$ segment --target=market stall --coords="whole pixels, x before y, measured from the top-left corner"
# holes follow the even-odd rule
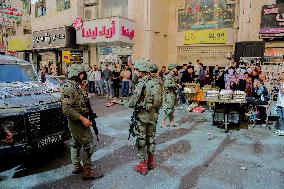
[[[239,91],[225,90],[221,90],[220,92],[217,90],[207,90],[205,94],[205,98],[207,102],[212,105],[213,115],[213,125],[216,124],[223,124],[225,127],[225,131],[228,132],[228,125],[231,124],[240,125],[241,117],[244,112],[242,111],[243,109],[243,105],[246,104],[246,95],[244,91]]]

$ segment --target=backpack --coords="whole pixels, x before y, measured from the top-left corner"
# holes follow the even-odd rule
[[[157,110],[159,110],[162,105],[162,88],[159,82],[158,78],[153,78],[147,81],[149,82],[146,83],[145,94],[145,108],[148,109],[153,108]]]
[[[170,73],[164,74],[164,78],[163,76],[164,82],[163,87],[166,88],[170,88],[174,87],[175,88],[177,84],[175,76]]]

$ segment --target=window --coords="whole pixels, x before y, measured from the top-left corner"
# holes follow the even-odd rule
[[[46,15],[46,1],[44,0],[40,0],[36,2],[35,7],[35,17],[38,17]]]
[[[23,2],[23,9],[26,13],[30,14],[31,12],[30,8],[31,10],[31,2],[28,0],[22,0]]]
[[[58,12],[61,11],[65,10],[70,8],[70,0],[56,0],[57,6],[57,10]]]
[[[33,69],[32,65],[28,65],[22,64],[24,65],[18,64],[6,64],[8,65],[2,64],[4,65],[0,65],[0,82],[12,82],[19,81],[24,82],[33,81],[37,81],[37,76]]]
[[[103,0],[101,1],[102,11],[102,18],[110,17],[115,16],[119,16],[123,17],[128,18],[128,0]]]

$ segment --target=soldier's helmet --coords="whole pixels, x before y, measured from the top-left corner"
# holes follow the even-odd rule
[[[135,60],[134,67],[134,68],[138,70],[138,71],[145,72],[150,72],[150,64],[148,60],[144,59],[140,59],[136,61]]]
[[[75,76],[76,77],[77,77],[79,73],[83,72],[84,70],[83,66],[78,64],[73,64],[69,66],[67,70],[68,72],[68,76],[67,74],[68,79],[70,79]]]
[[[168,66],[168,70],[174,70],[172,69],[177,68],[177,65],[175,64],[169,64]]]
[[[155,73],[159,72],[158,71],[158,66],[155,64],[151,64],[150,67],[150,72]]]

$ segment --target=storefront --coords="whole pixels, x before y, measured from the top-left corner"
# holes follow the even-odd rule
[[[262,11],[260,29],[260,37],[264,39],[265,45],[264,58],[263,65],[263,69],[266,73],[268,82],[273,83],[274,79],[279,79],[280,74],[284,71],[283,61],[284,51],[284,42],[283,38],[284,34],[284,4],[278,4],[274,5],[269,5],[263,6]]]
[[[52,29],[41,31],[33,32],[33,40],[34,60],[37,64],[37,68],[38,70],[42,68],[47,67],[49,73],[54,75],[59,74],[64,74],[66,71],[66,66],[67,62],[61,61],[64,60],[62,55],[64,51],[74,52],[78,52],[83,55],[83,50],[78,48],[75,41],[75,32],[74,28],[70,27],[62,27],[60,28]]]
[[[190,62],[196,63],[196,59],[200,59],[205,65],[212,66],[217,64],[222,66],[230,64],[230,58],[234,51],[235,32],[233,28],[234,27],[235,13],[235,5],[229,3],[225,0],[213,1],[215,0],[199,1],[183,0],[184,3],[178,7],[178,38],[177,42],[178,46],[177,55],[178,56],[177,60],[179,65]]]
[[[134,28],[134,22],[131,20],[119,17],[114,17],[94,20],[83,22],[81,18],[78,16],[73,25],[76,30],[76,40],[77,44],[84,45],[88,45],[90,50],[93,48],[95,48],[96,55],[92,54],[92,50],[90,55],[91,59],[90,61],[100,66],[104,64],[108,64],[112,67],[116,64],[126,65],[131,59],[132,51],[132,45],[133,47],[135,33]],[[95,59],[97,60],[92,60],[92,58]]]

